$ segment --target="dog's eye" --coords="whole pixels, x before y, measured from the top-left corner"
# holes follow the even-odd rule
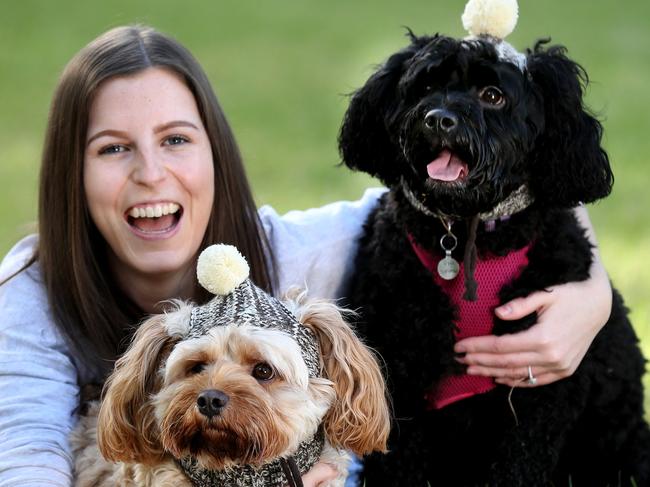
[[[492,107],[501,107],[505,103],[505,99],[504,95],[502,91],[496,87],[492,86],[488,86],[483,88],[479,91],[479,98],[483,103]]]
[[[192,365],[188,370],[188,375],[193,375],[201,373],[205,368],[206,364],[202,362],[197,362]]]
[[[253,369],[252,374],[254,378],[260,381],[268,381],[274,378],[275,374],[274,370],[269,364],[265,363],[257,363]]]

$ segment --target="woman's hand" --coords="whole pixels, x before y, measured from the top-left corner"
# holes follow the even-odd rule
[[[304,487],[317,487],[325,485],[328,482],[337,478],[338,474],[337,470],[329,464],[322,462],[317,462],[306,474],[302,476]]]
[[[454,351],[467,353],[460,361],[468,366],[467,373],[495,377],[496,382],[513,386],[532,386],[527,379],[529,365],[536,380],[535,385],[544,385],[570,376],[577,368],[594,338],[608,319],[611,311],[612,291],[607,274],[600,261],[596,247],[594,247],[594,259],[589,280],[555,286],[546,291],[536,292],[526,297],[513,300],[496,309],[497,316],[504,320],[516,320],[537,310],[538,322],[528,330],[513,334],[500,336],[471,337],[458,342]],[[576,212],[581,222],[586,228],[591,241],[595,246],[595,237],[585,209],[580,207]]]

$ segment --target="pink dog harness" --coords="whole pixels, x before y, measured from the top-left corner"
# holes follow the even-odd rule
[[[442,256],[435,255],[417,244],[409,233],[409,241],[422,264],[432,273],[434,281],[448,296],[458,312],[456,324],[455,339],[459,340],[467,337],[488,335],[492,333],[494,310],[499,304],[498,293],[504,285],[518,276],[528,263],[527,253],[530,245],[512,252],[504,256],[491,256],[486,259],[478,259],[474,275],[478,285],[476,302],[463,299],[464,283],[462,278],[447,280],[441,278],[436,270]],[[456,401],[489,391],[495,387],[493,378],[464,374],[443,377],[426,396],[429,409],[439,409]],[[461,261],[459,275],[463,275],[464,265]]]

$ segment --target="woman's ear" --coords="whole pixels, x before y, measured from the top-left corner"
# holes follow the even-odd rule
[[[360,456],[375,451],[386,451],[386,444],[390,428],[390,414],[384,380],[376,357],[360,340],[344,320],[340,310],[334,304],[323,301],[315,301],[305,305],[300,311],[300,321],[315,334],[319,342],[325,377],[332,382],[336,395],[334,403],[324,418],[325,435],[333,446],[351,450]]]
[[[165,314],[150,318],[140,326],[134,336],[132,344],[122,357],[117,361],[113,372],[106,383],[98,419],[97,435],[100,452],[107,460],[151,464],[160,460],[164,452],[159,442],[159,432],[149,397],[159,389],[158,368],[177,340],[169,335],[165,326]]]
[[[601,145],[602,127],[599,121],[586,110],[584,103],[583,90],[588,81],[586,73],[579,65],[568,58],[563,47],[557,46],[544,50],[542,42],[538,42],[533,51],[528,54],[527,67],[534,90],[543,111],[544,124],[531,155],[531,174],[530,187],[536,200],[550,206],[572,207],[581,202],[591,202],[604,197],[610,193],[614,180],[607,155]]]

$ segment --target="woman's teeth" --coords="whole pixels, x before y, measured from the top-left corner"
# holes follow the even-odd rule
[[[135,207],[130,210],[129,215],[134,218],[156,218],[167,215],[176,213],[180,209],[180,205],[173,203],[166,204],[160,204],[151,206],[141,207]]]

